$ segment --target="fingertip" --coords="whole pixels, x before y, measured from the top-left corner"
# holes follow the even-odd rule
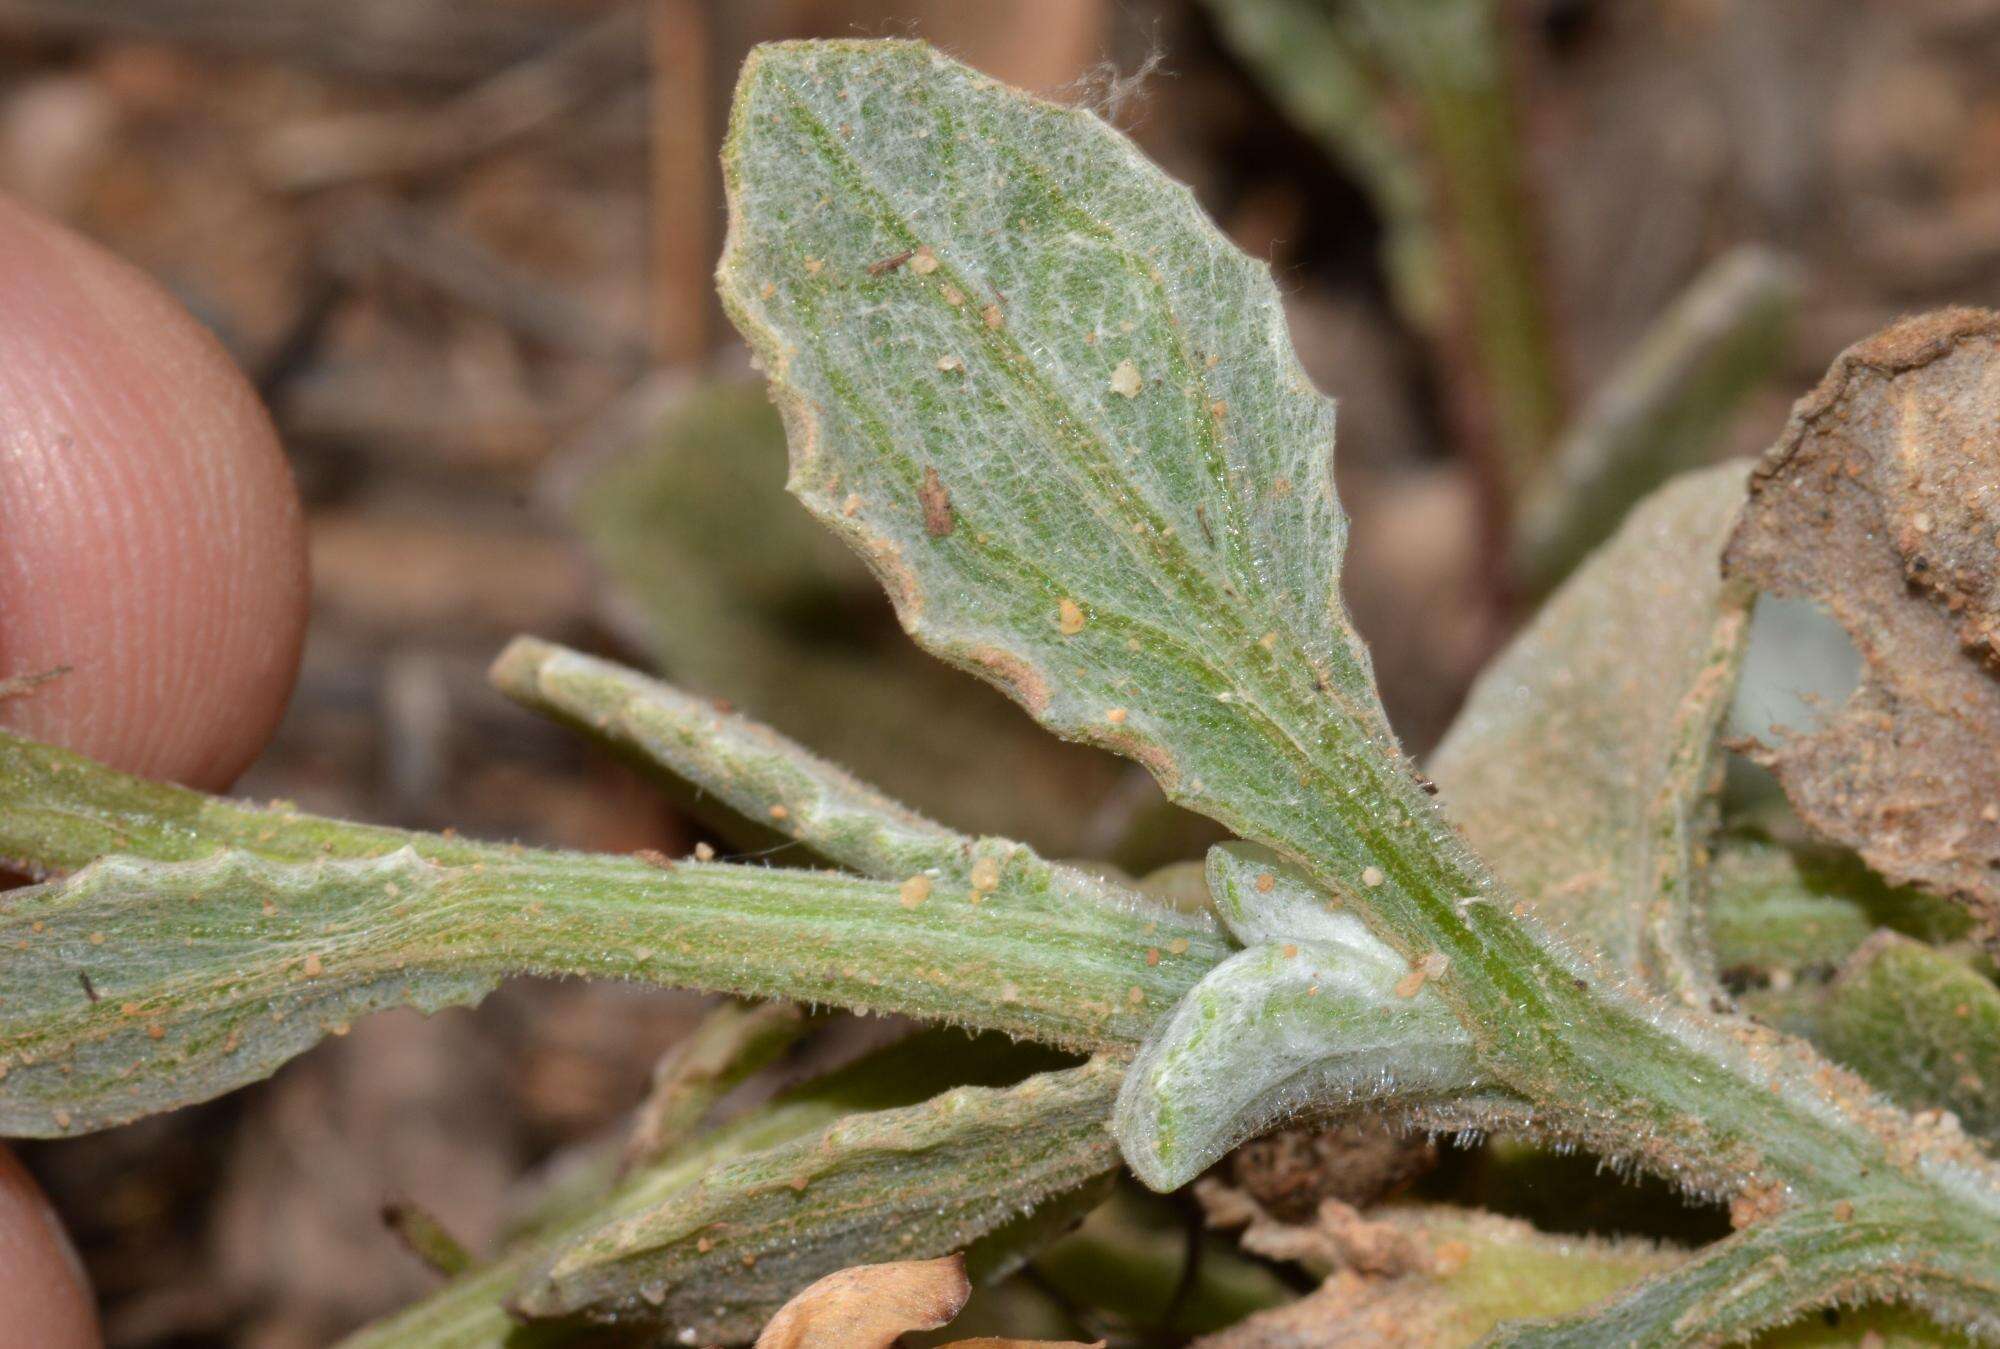
[[[27,695],[0,702],[0,726],[68,746],[132,772],[210,787],[225,786],[249,763],[274,730],[295,677],[304,628],[307,587],[302,513],[276,435],[254,392],[214,338],[149,278],[93,245],[0,196],[0,679],[68,668]]]
[[[0,1148],[0,1349],[88,1349],[101,1343],[95,1312],[83,1269],[54,1214],[36,1184],[10,1152]]]

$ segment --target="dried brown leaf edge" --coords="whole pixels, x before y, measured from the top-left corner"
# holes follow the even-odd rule
[[[1787,733],[1775,744],[1750,747],[1754,757],[1774,771],[1800,815],[1820,833],[1854,848],[1882,875],[1958,898],[1979,918],[1989,947],[2000,937],[2000,559],[2000,313],[1959,308],[1904,320],[1846,350],[1817,389],[1797,404],[1784,433],[1753,474],[1747,506],[1724,555],[1724,572],[1774,594],[1817,602],[1848,632],[1864,662],[1863,682],[1849,701],[1817,729]]]

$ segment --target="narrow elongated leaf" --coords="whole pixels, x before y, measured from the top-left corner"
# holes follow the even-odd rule
[[[815,1134],[710,1171],[699,1185],[563,1245],[544,1271],[520,1290],[515,1305],[529,1316],[583,1315],[606,1320],[653,1319],[675,1326],[699,1324],[701,1337],[735,1338],[753,1330],[772,1309],[829,1267],[950,1252],[1028,1212],[1042,1199],[1082,1186],[1116,1166],[1118,1152],[1104,1124],[1121,1071],[1115,1063],[1096,1062],[1081,1068],[1037,1076],[1011,1088],[964,1087],[909,1108],[850,1116]]]
[[[927,819],[760,724],[625,667],[530,638],[518,638],[495,663],[491,673],[494,684],[516,700],[604,738],[715,795],[748,818],[802,842],[827,859],[867,875],[900,879],[930,870],[960,867],[973,841]]]
[[[496,1260],[449,1283],[425,1300],[358,1333],[347,1342],[348,1349],[491,1349],[531,1344],[540,1349],[577,1342],[602,1342],[601,1329],[576,1321],[541,1323],[527,1330],[505,1305],[512,1288],[544,1267],[565,1244],[584,1239],[610,1222],[680,1202],[720,1165],[821,1135],[845,1117],[907,1108],[961,1084],[1005,1087],[1059,1062],[1049,1051],[988,1036],[971,1044],[957,1032],[933,1031],[912,1036],[844,1068],[786,1092],[771,1103],[679,1145],[623,1177],[588,1204],[579,1204],[545,1230],[519,1243]],[[844,1250],[823,1247],[817,1267],[801,1271],[801,1284],[848,1264]],[[692,1332],[684,1342],[710,1343],[722,1338],[703,1311],[688,1326],[667,1328]],[[765,1316],[777,1309],[782,1297],[764,1308]],[[739,1307],[738,1326],[748,1324]]]
[[[1090,1049],[1127,1048],[1228,949],[1206,920],[1165,910],[1000,841],[982,841],[915,903],[907,883],[721,863],[683,863],[666,869],[639,859],[544,852],[386,830],[237,805],[130,779],[71,755],[0,737],[0,853],[61,867],[106,839],[150,855],[108,857],[64,879],[0,897],[0,1134],[49,1135],[96,1128],[206,1098],[256,1079],[361,1013],[394,1004],[432,1008],[477,1000],[502,976],[558,972],[900,1012]]]
[[[1992,1264],[1990,1247],[1953,1226],[1946,1215],[1902,1204],[1878,1201],[1808,1206],[1792,1210],[1709,1247],[1678,1268],[1639,1283],[1589,1311],[1563,1320],[1504,1327],[1487,1343],[1497,1349],[1595,1349],[1606,1344],[1655,1345],[1734,1342],[1823,1306],[1878,1300],[1901,1301],[1990,1337],[2000,1330],[1994,1309],[2000,1290],[2000,1269]]]
[[[1643,503],[1610,544],[1591,558],[1481,677],[1431,765],[1449,807],[1476,845],[1533,904],[1540,919],[1657,987],[1694,999],[1712,990],[1711,962],[1699,930],[1698,859],[1712,832],[1716,729],[1728,707],[1748,630],[1748,595],[1722,581],[1719,560],[1742,500],[1749,465],[1738,462],[1684,477]]]

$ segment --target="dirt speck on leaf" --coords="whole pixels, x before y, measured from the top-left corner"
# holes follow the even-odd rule
[[[925,466],[919,489],[919,498],[922,508],[926,534],[934,540],[949,536],[955,528],[955,517],[949,492],[942,483],[934,467]]]
[[[1825,724],[1753,751],[1779,778],[1799,814],[1817,831],[1856,850],[1885,877],[1958,897],[1981,919],[1990,946],[2000,930],[2000,824],[1980,811],[2000,794],[2000,434],[2000,313],[1954,308],[1898,323],[1842,353],[1819,388],[1805,398],[1752,479],[1749,503],[1724,555],[1724,571],[1774,594],[1816,602],[1844,627],[1865,662],[1861,687]]]

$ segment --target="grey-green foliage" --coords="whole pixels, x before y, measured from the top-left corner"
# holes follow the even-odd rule
[[[1890,886],[1849,851],[1824,845],[1786,845],[1752,831],[1733,828],[1718,838],[1708,873],[1710,930],[1715,956],[1722,970],[1751,974],[1768,982],[1773,976],[1795,980],[1839,966],[1875,931],[1886,928],[1935,945],[1966,939],[1971,929],[1970,916],[1948,901],[1913,888]]]
[[[1764,1020],[1805,1036],[1907,1108],[1950,1111],[1967,1132],[1986,1139],[2000,1139],[2000,990],[1969,951],[1938,949],[1882,929],[1854,950],[1829,981],[1800,983],[1749,993],[1745,1000]]]
[[[1115,1120],[1127,1161],[1142,1181],[1164,1191],[1190,1182],[1236,1144],[1301,1110],[1329,1111],[1388,1100],[1404,1104],[1432,1095],[1458,1096],[1478,1083],[1469,1035],[1435,998],[1418,1001],[1395,990],[1408,973],[1402,962],[1354,919],[1349,942],[1305,939],[1254,946],[1229,958],[1187,995],[1133,1063]]]
[[[1834,1058],[1854,1068],[1896,1100],[1913,1109],[1951,1109],[1969,1133],[2000,1140],[2000,991],[1972,957],[1939,950],[1884,932],[1854,954],[1828,988],[1809,1033]]]
[[[114,851],[131,857],[10,898],[0,921],[0,982],[31,989],[0,1008],[13,1059],[0,1100],[35,1132],[171,1105],[189,1063],[231,1060],[222,1014],[270,1064],[290,1046],[270,1016],[302,978],[488,979],[517,968],[628,977],[916,1014],[1093,1051],[1132,1048],[1174,1065],[1208,1010],[1250,1025],[1199,1073],[1135,1075],[1123,1120],[1193,1119],[1178,1156],[1155,1168],[1143,1127],[1119,1131],[1135,1167],[1163,1182],[1271,1105],[1343,1105],[1367,1071],[1430,1124],[1520,1122],[1735,1202],[1746,1231],[1617,1305],[1614,1322],[1669,1341],[1700,1332],[1675,1320],[1754,1279],[1723,1311],[1746,1332],[1837,1297],[1891,1292],[1978,1333],[2000,1333],[1988,1271],[2000,1266],[2000,1180],[1949,1119],[1905,1116],[1801,1043],[1714,1008],[1695,925],[1713,714],[1731,676],[1730,599],[1698,578],[1720,478],[1669,490],[1628,531],[1671,557],[1617,540],[1552,603],[1600,671],[1607,634],[1650,662],[1669,631],[1691,645],[1651,677],[1596,690],[1562,734],[1623,737],[1633,753],[1592,768],[1604,790],[1578,840],[1633,886],[1604,892],[1640,916],[1637,939],[1581,955],[1532,912],[1455,831],[1387,732],[1363,649],[1337,602],[1343,523],[1330,483],[1332,410],[1298,371],[1269,276],[1224,242],[1186,194],[1089,113],[1030,101],[913,43],[827,43],[760,48],[738,93],[726,164],[734,216],[721,287],[766,366],[793,442],[793,489],[876,569],[917,641],[1000,684],[1052,730],[1138,758],[1177,799],[1214,816],[1285,864],[1285,890],[1243,892],[1240,854],[1218,855],[1219,908],[1257,949],[1235,959],[1211,925],[1004,840],[966,838],[904,810],[790,744],[662,687],[543,646],[518,647],[499,673],[515,694],[646,754],[862,875],[533,853],[252,809],[137,782],[0,736],[0,854],[60,873]],[[852,1217],[901,1204],[903,1143],[966,1174],[918,1246],[998,1221],[991,1173],[972,1163],[987,1112],[1072,1140],[1024,1153],[1050,1197],[1088,1172],[1116,1070],[1102,1062],[1063,1079],[1099,1093],[1050,1091],[848,1126],[832,1172],[783,1149],[730,1171],[731,1199],[644,1177],[550,1244],[454,1285],[478,1300],[526,1275],[522,1306],[632,1317],[721,1278],[696,1222],[739,1210],[799,1259],[786,1279],[833,1267]],[[1557,727],[1574,689],[1556,652],[1511,658],[1532,717]],[[1648,627],[1604,605],[1650,565],[1679,580],[1632,603],[1674,618]],[[429,904],[408,909],[368,869],[391,864],[427,879]],[[78,1010],[74,960],[100,960],[114,993]],[[119,996],[190,1014],[134,1035]],[[1494,833],[1499,873],[1537,886],[1530,855]],[[459,1302],[452,1325],[493,1328],[493,1309]],[[1565,763],[1554,745],[1519,771],[1553,780]]]
[[[700,1337],[747,1338],[792,1293],[827,1270],[829,1251],[843,1264],[862,1264],[956,1250],[1030,1212],[1042,1201],[1086,1185],[1117,1165],[1117,1151],[1104,1125],[1119,1066],[1101,1062],[1003,1087],[960,1086],[914,1106],[847,1116],[822,1131],[718,1167],[690,1189],[675,1183],[656,1193],[636,1187],[620,1200],[620,1211],[594,1230],[563,1243],[546,1266],[519,1289],[514,1305],[535,1318],[581,1314],[608,1321],[655,1316],[674,1326],[697,1326]]]
[[[522,1327],[517,1299],[554,1300],[583,1280],[642,1310],[641,1324],[689,1343],[744,1340],[802,1284],[859,1259],[939,1256],[978,1236],[970,1267],[1001,1270],[1035,1232],[1013,1215],[1027,1197],[996,1203],[989,1172],[962,1164],[968,1146],[1028,1167],[1027,1188],[1111,1160],[1101,1114],[1076,1109],[1082,1099],[1105,1100],[1111,1084],[1097,1067],[1053,1072],[1055,1055],[1034,1046],[936,1031],[921,1033],[782,1094],[771,1104],[679,1142],[514,1243],[498,1258],[449,1282],[430,1297],[347,1340],[350,1349],[491,1349],[603,1342],[592,1323],[574,1318]],[[721,1209],[730,1222],[674,1240],[673,1227]],[[932,1207],[920,1213],[898,1208],[907,1190],[921,1190]],[[869,1217],[894,1211],[899,1221],[866,1226]],[[629,1234],[629,1259],[619,1259],[621,1234]],[[964,1108],[970,1101],[999,1107],[991,1112]],[[763,1272],[738,1284],[737,1276],[760,1265]]]
[[[258,809],[116,774],[72,755],[0,734],[0,855],[75,874],[0,897],[0,1126],[16,1136],[64,1135],[187,1104],[255,1080],[368,1009],[475,1002],[501,977],[522,972],[616,978],[900,1012],[1087,1050],[1126,1049],[1227,950],[1211,926],[1001,840],[950,839],[916,904],[906,883],[795,869],[548,852],[334,822],[284,808]],[[811,758],[773,737],[761,772],[774,781]],[[823,822],[800,788],[801,822]]]
[[[1796,1206],[1711,1246],[1684,1265],[1632,1285],[1597,1306],[1563,1319],[1504,1326],[1487,1342],[1492,1349],[1595,1349],[1599,1345],[1710,1344],[1737,1342],[1794,1318],[1801,1307],[1839,1302],[1916,1300],[1942,1320],[1958,1322],[1989,1338],[1995,1331],[1992,1307],[2000,1293],[2000,1268],[1953,1229],[1950,1216],[1923,1204],[1866,1200]],[[1915,1251],[1923,1267],[1921,1289],[1909,1273]]]
[[[1737,462],[1683,478],[1644,502],[1571,584],[1560,591],[1482,675],[1430,765],[1454,818],[1549,925],[1664,992],[1701,997],[1715,982],[1701,931],[1701,857],[1713,831],[1717,728],[1728,708],[1748,629],[1749,597],[1721,580],[1720,558],[1743,496],[1748,467]]]
[[[644,426],[626,442],[599,449],[565,473],[570,518],[608,584],[611,611],[638,639],[656,667],[682,687],[719,697],[784,733],[809,738],[815,750],[894,793],[974,831],[1006,834],[1063,857],[1100,849],[1110,821],[1101,807],[1128,772],[1115,761],[1053,740],[990,690],[939,665],[901,638],[866,567],[785,494],[785,434],[759,379],[708,382],[651,402]],[[924,709],[927,734],[905,733],[912,707]],[[1119,861],[1145,864],[1151,854],[1142,851]],[[1032,793],[1016,789],[1021,780],[1040,784]],[[684,802],[700,818],[703,799]]]
[[[1952,1214],[1956,1260],[2000,1254],[2000,1189],[1965,1141],[1923,1133],[1799,1045],[1706,1009],[1698,970],[1665,979],[1686,1001],[1664,1003],[1590,965],[1533,922],[1443,820],[1384,730],[1364,652],[1341,615],[1332,583],[1343,530],[1326,471],[1331,412],[1298,374],[1269,277],[1230,248],[1189,199],[1090,114],[1028,101],[916,45],[834,43],[761,48],[745,69],[725,157],[733,225],[720,276],[726,304],[762,358],[793,443],[793,490],[874,565],[917,641],[1002,685],[1056,732],[1130,753],[1152,769],[1172,796],[1282,854],[1429,980],[1472,1039],[1482,1074],[1497,1089],[1532,1101],[1540,1125],[1718,1194],[1755,1198],[1930,1203]],[[1697,779],[1709,748],[1692,720],[1675,721],[1657,792]],[[1907,1271],[1911,1293],[1963,1317],[1952,1280],[1926,1283],[1921,1262]],[[1659,816],[1656,841],[1671,855],[1690,822]],[[1794,1284],[1779,1318],[1818,1294]]]
[[[1210,853],[1209,876],[1218,910],[1245,948],[1208,973],[1151,1036],[1124,1079],[1115,1122],[1128,1161],[1140,1178],[1158,1190],[1171,1190],[1193,1179],[1235,1145],[1300,1109],[1344,1110],[1387,1099],[1405,1104],[1428,1097],[1461,1097],[1480,1085],[1469,1035],[1427,983],[1428,971],[1414,970],[1352,914],[1329,909],[1323,894],[1284,862],[1239,848],[1218,847]]]

